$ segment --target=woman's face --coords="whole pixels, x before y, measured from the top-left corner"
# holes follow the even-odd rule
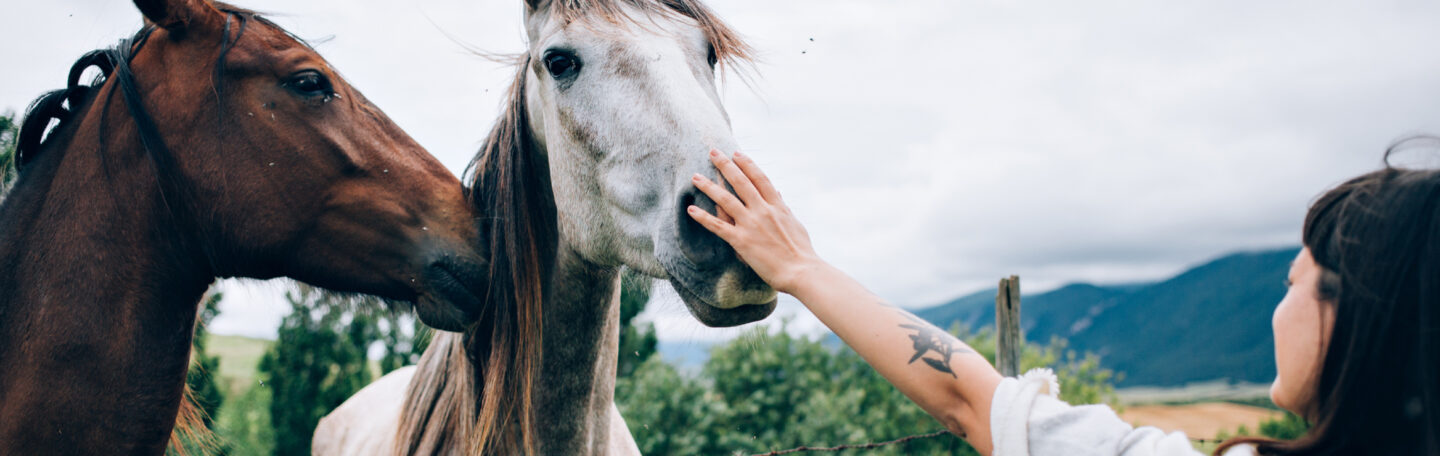
[[[1275,340],[1277,376],[1270,390],[1271,399],[1276,405],[1302,416],[1308,416],[1316,391],[1324,354],[1332,331],[1334,315],[1333,305],[1320,301],[1318,289],[1322,269],[1314,261],[1308,249],[1302,249],[1292,263],[1287,280],[1288,292],[1276,308],[1272,321]]]

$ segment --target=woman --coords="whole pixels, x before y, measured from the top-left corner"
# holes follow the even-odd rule
[[[1234,438],[1216,450],[1216,455],[1367,454],[1440,455],[1440,238],[1440,172],[1387,168],[1349,180],[1316,200],[1304,221],[1303,248],[1291,266],[1287,282],[1288,291],[1272,317],[1278,373],[1270,397],[1279,406],[1307,418],[1313,428],[1297,441]],[[694,184],[717,202],[717,215],[690,206],[690,216],[736,248],[738,255],[775,289],[795,296],[882,375],[955,434],[963,436],[984,455],[1198,455],[1184,434],[1129,426],[1104,405],[1072,406],[1057,399],[1058,385],[1049,370],[1035,370],[1019,378],[1002,378],[987,360],[950,335],[887,303],[815,255],[805,230],[755,163],[739,152],[732,159],[712,151],[712,161],[734,189],[733,195],[719,184],[696,174]]]

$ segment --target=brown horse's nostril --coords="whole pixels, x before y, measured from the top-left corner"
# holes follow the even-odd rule
[[[440,255],[423,268],[421,275],[430,294],[440,301],[418,305],[419,315],[424,323],[435,328],[450,331],[463,331],[468,324],[478,319],[485,302],[482,292],[486,289],[483,273],[484,269],[480,265],[448,255]]]
[[[711,214],[715,213],[715,202],[695,187],[691,186],[681,194],[677,205],[678,235],[682,254],[698,269],[708,269],[726,266],[734,257],[733,249],[721,239],[694,220],[687,212],[689,206],[694,205]]]

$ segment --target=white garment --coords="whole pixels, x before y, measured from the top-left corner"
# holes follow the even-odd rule
[[[994,456],[1205,456],[1192,447],[1187,436],[1181,432],[1166,433],[1155,427],[1134,427],[1119,418],[1112,409],[1104,405],[1073,406],[1058,399],[1059,387],[1055,375],[1048,369],[1035,369],[1018,378],[1006,378],[996,387],[991,404],[991,430]],[[1241,444],[1228,450],[1223,456],[1256,456],[1255,448]]]

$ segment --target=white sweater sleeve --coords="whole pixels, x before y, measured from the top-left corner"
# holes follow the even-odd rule
[[[991,407],[991,430],[993,442],[993,456],[1072,456],[1204,456],[1192,447],[1186,435],[1180,432],[1166,433],[1155,427],[1135,428],[1119,418],[1110,407],[1102,405],[1072,406],[1058,399],[1059,386],[1054,375],[1049,369],[1035,369],[1018,378],[1005,378],[995,390]],[[1254,454],[1251,448],[1235,448],[1225,456]]]

